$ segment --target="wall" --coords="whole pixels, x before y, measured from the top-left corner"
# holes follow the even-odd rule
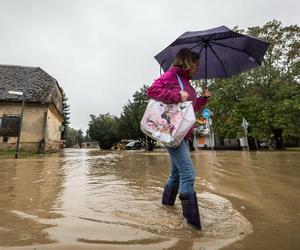
[[[39,145],[43,137],[43,129],[45,129],[45,151],[55,151],[59,150],[60,146],[60,133],[59,128],[61,125],[63,119],[60,114],[54,106],[55,105],[38,104],[26,103],[25,105],[22,126],[20,142],[20,149],[32,151],[38,151]],[[21,111],[21,103],[4,102],[0,102],[0,117],[4,114],[16,115],[20,115]],[[0,149],[7,148],[12,148],[12,149],[16,147],[17,137],[9,137],[8,142],[3,142],[3,137],[0,137]],[[47,123],[45,127],[44,120],[45,112],[47,112]]]
[[[59,129],[62,124],[63,120],[63,119],[60,114],[55,107],[51,104],[48,109],[47,116],[47,120],[46,139],[46,145],[45,150],[48,151],[56,151],[60,149],[61,136],[61,132]]]
[[[20,143],[20,148],[28,150],[33,150],[33,151],[37,150],[38,144],[42,137],[42,133],[44,116],[44,112],[46,111],[46,105],[41,105],[25,103],[20,140],[22,145]],[[8,102],[0,102],[0,117],[4,114],[15,115],[21,115],[21,108],[22,104],[17,102],[16,103]],[[7,143],[3,141],[3,136],[0,139],[0,148],[15,148],[17,140],[17,137],[9,137]]]

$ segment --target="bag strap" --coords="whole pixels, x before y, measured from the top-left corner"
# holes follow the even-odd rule
[[[180,77],[179,77],[177,73],[176,74],[178,81],[179,84],[182,91],[184,90],[184,86],[182,81]]]

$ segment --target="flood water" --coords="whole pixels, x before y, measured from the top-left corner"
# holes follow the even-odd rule
[[[181,214],[181,200],[177,199],[174,207],[165,207],[161,205],[161,194],[169,172],[169,157],[164,150],[148,153],[141,151],[107,151],[76,149],[65,149],[62,153],[23,159],[0,159],[0,249],[173,249],[189,249],[193,250],[216,249],[300,249],[300,152],[274,152],[196,151],[191,153],[197,173],[195,186],[197,194],[204,231],[196,231],[186,223]]]

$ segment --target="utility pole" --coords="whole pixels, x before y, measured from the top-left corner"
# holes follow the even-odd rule
[[[24,92],[14,91],[8,91],[9,94],[13,95],[17,95],[22,96],[22,106],[19,125],[18,131],[18,135],[16,149],[15,157],[17,160],[19,153],[19,148],[21,132],[22,127],[22,123],[24,111],[25,101],[25,97]]]

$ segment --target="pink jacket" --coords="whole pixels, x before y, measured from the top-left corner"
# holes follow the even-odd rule
[[[152,85],[148,88],[147,93],[150,98],[167,103],[176,103],[181,102],[180,86],[178,82],[176,73],[180,77],[182,81],[184,86],[184,90],[188,92],[189,96],[188,101],[192,101],[195,113],[202,110],[204,106],[207,102],[207,98],[202,97],[198,97],[194,88],[190,85],[189,81],[190,79],[188,70],[185,70],[178,67],[172,67],[157,79],[156,79]],[[191,131],[186,135],[185,139],[189,139],[191,135]]]

